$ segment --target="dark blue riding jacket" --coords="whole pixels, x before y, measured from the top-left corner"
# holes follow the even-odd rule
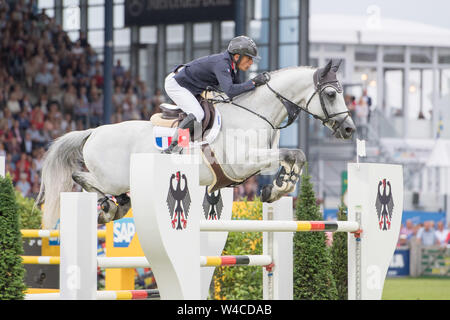
[[[219,85],[221,89],[228,97],[232,98],[243,93],[256,88],[251,80],[241,83],[239,79],[239,71],[232,61],[232,57],[226,50],[225,52],[202,57],[194,60],[184,65],[185,67],[174,76],[179,85],[187,89],[195,96],[200,94],[209,86],[216,87]],[[175,71],[181,66],[177,66],[174,70]]]

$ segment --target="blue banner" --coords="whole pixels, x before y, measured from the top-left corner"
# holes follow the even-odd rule
[[[427,221],[431,220],[435,222],[436,225],[438,221],[443,221],[445,226],[447,225],[446,218],[446,212],[437,212],[415,211],[403,211],[402,218],[402,224],[404,225],[408,219],[412,220],[413,224],[418,224]],[[324,209],[323,216],[324,214],[323,220],[337,220],[337,209]]]
[[[388,277],[405,276],[409,276],[410,274],[410,249],[408,248],[399,248],[395,250],[395,251],[388,270],[387,275]]]

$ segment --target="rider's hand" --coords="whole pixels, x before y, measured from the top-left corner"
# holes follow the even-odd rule
[[[268,82],[268,79],[265,74],[261,73],[251,79],[255,86],[257,87],[261,85],[263,85]]]

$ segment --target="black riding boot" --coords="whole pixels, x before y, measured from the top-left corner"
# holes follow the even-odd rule
[[[175,147],[179,146],[178,145],[178,129],[184,129],[188,128],[189,130],[191,139],[194,138],[194,140],[197,138],[198,134],[196,131],[200,131],[201,133],[201,123],[196,121],[196,117],[192,114],[190,114],[180,122],[178,128],[175,133],[172,139],[172,141],[168,148],[162,151],[162,153],[170,154],[174,152]],[[194,136],[195,133],[195,138]]]

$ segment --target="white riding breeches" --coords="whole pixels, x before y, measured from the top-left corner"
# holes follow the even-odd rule
[[[193,113],[197,121],[201,122],[204,117],[204,112],[198,101],[194,95],[190,91],[183,87],[179,85],[174,77],[175,75],[172,71],[165,79],[165,90],[168,95],[178,107],[182,110],[187,114]]]

